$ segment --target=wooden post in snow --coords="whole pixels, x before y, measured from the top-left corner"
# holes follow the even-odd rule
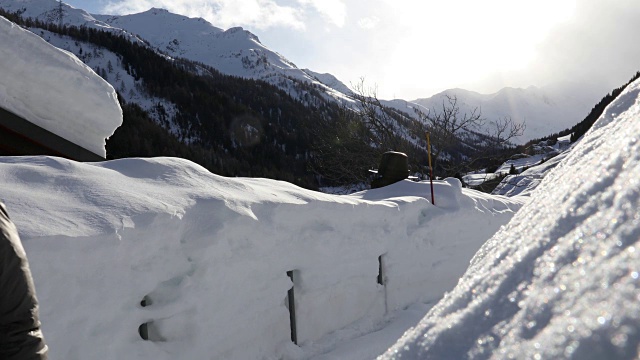
[[[432,204],[435,205],[434,195],[433,182],[433,173],[431,157],[430,132],[426,132],[426,136],[428,147],[428,157],[430,173],[430,178],[431,198]]]

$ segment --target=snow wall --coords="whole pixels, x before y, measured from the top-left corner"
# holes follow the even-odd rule
[[[122,124],[123,116],[114,88],[72,54],[54,47],[39,37],[0,16],[0,67],[0,106],[33,123],[102,157],[106,157],[105,140]]]
[[[174,158],[126,159],[86,165],[54,157],[4,157],[0,161],[0,194],[19,230],[30,262],[40,303],[44,334],[53,360],[96,359],[249,359],[306,357],[305,346],[338,329],[354,323],[364,333],[374,330],[388,313],[419,301],[436,301],[453,288],[475,252],[522,205],[518,201],[462,189],[457,179],[435,182],[437,207],[424,198],[429,195],[429,183],[400,182],[394,185],[349,196],[330,195],[304,190],[288,183],[263,179],[240,179],[219,177],[188,161]],[[293,286],[298,347],[292,343],[288,293]],[[146,324],[148,341],[141,339],[140,326]]]
[[[557,167],[548,174],[531,196],[531,200],[475,256],[469,268],[454,290],[446,295],[413,330],[408,333],[382,357],[388,359],[636,359],[640,356],[640,199],[640,79],[627,87],[621,95],[608,106],[592,128]]]

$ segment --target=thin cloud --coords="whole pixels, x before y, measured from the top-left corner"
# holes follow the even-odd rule
[[[600,97],[610,90],[623,84],[636,72],[640,70],[640,48],[637,44],[637,34],[640,34],[640,3],[636,0],[617,0],[613,2],[604,2],[597,0],[578,0],[575,13],[569,21],[564,22],[553,28],[535,49],[535,57],[530,66],[519,71],[495,73],[487,76],[485,82],[494,89],[503,86],[553,85],[565,83],[574,84],[586,91],[594,91]]]
[[[145,11],[152,7],[163,8],[173,12],[192,17],[203,17],[218,27],[225,28],[237,26],[243,26],[258,29],[267,29],[273,27],[282,27],[300,30],[305,29],[304,14],[301,9],[288,6],[282,6],[271,0],[138,0],[134,1],[128,0],[118,0],[107,3],[103,10],[105,13],[120,14],[127,14]]]
[[[618,0],[614,2],[604,2],[593,0],[580,1],[576,18],[571,22],[557,28],[540,48],[540,61],[537,65],[539,72],[545,72],[551,78],[557,78],[564,77],[579,80],[599,78],[610,85],[619,84],[632,76],[636,71],[640,70],[640,48],[637,41],[637,36],[640,32],[640,3],[636,0]],[[551,60],[551,64],[543,62]]]
[[[371,16],[371,17],[362,18],[358,21],[358,25],[360,28],[367,29],[371,29],[376,27],[380,21],[380,19],[379,18],[375,16]]]
[[[343,27],[346,21],[347,15],[347,8],[345,4],[342,0],[298,0],[300,4],[305,5],[311,6],[323,16],[335,25],[339,27]]]

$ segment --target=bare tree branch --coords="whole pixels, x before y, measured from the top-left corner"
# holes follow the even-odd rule
[[[518,123],[507,117],[502,119],[487,122],[482,116],[481,110],[477,107],[466,113],[461,113],[458,98],[454,95],[445,95],[446,97],[442,102],[441,110],[437,112],[429,110],[423,111],[415,109],[417,116],[425,125],[426,131],[430,131],[433,148],[433,154],[434,168],[437,164],[448,175],[454,175],[473,168],[478,163],[491,158],[499,150],[508,145],[513,138],[523,134],[525,127],[525,123]],[[456,159],[455,161],[443,161],[445,156],[451,157],[454,153],[459,153],[461,148],[466,148],[471,150],[472,155]]]

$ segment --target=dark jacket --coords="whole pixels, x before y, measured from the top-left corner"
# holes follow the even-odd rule
[[[47,358],[47,350],[40,328],[40,322],[38,318],[38,305],[35,294],[35,290],[25,252],[20,241],[16,228],[9,218],[4,205],[0,202],[0,359],[7,360],[42,360]]]

